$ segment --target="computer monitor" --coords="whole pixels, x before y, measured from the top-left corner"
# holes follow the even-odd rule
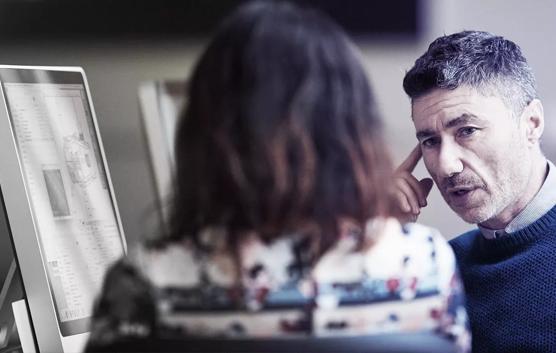
[[[32,325],[39,351],[50,352],[79,351],[85,344],[94,299],[100,288],[104,273],[110,264],[125,253],[125,240],[85,74],[82,68],[0,66],[0,183],[14,247],[24,286]]]
[[[169,197],[171,193],[171,185],[174,172],[174,149],[175,135],[179,116],[185,104],[186,80],[159,80],[143,82],[138,90],[143,129],[149,152],[149,161],[150,169],[155,188],[156,209],[159,217],[159,223],[164,229],[169,215]]]

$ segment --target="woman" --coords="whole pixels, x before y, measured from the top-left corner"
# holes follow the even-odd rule
[[[343,31],[322,14],[286,3],[256,2],[242,6],[225,21],[198,62],[191,79],[186,107],[177,131],[175,193],[169,234],[132,252],[109,271],[103,291],[97,303],[91,329],[91,342],[100,343],[128,336],[186,335],[199,336],[258,336],[364,334],[429,330],[451,337],[465,350],[469,341],[461,288],[450,248],[436,231],[416,224],[401,225],[396,219],[390,200],[390,166],[370,87],[356,50]]]

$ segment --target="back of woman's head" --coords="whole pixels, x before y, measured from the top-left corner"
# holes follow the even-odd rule
[[[254,231],[266,241],[290,232],[306,232],[314,237],[315,249],[320,254],[337,240],[339,219],[348,219],[363,225],[369,218],[388,215],[389,205],[385,184],[390,171],[389,161],[383,150],[380,122],[377,116],[370,86],[355,49],[343,31],[323,14],[286,3],[256,2],[242,6],[226,19],[198,62],[188,86],[187,106],[181,117],[176,139],[176,162],[175,191],[169,240],[196,239],[202,229],[214,226],[226,229],[234,242],[241,233]]]

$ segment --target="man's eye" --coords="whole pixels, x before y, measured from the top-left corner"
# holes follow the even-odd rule
[[[479,129],[475,127],[463,127],[465,128],[461,128],[458,132],[458,135],[462,137],[466,137],[471,135],[475,133]]]
[[[431,137],[431,138],[426,139],[421,142],[421,145],[426,148],[430,148],[435,146],[440,143],[440,139],[435,137]]]

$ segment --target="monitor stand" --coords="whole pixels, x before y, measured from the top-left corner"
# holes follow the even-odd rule
[[[9,352],[13,349],[20,348],[21,346],[15,319],[15,313],[12,307],[12,303],[23,299],[23,294],[19,272],[14,258],[10,266],[2,287],[0,291],[0,350],[3,352]]]
[[[14,254],[10,228],[4,204],[2,192],[0,189],[0,351],[4,352],[21,351],[20,341],[12,307],[12,303],[24,298],[23,290],[20,272]]]
[[[18,339],[20,343],[21,350],[25,353],[35,353],[37,352],[32,329],[29,317],[27,304],[25,299],[21,299],[12,303],[13,311],[14,316],[17,329]]]

